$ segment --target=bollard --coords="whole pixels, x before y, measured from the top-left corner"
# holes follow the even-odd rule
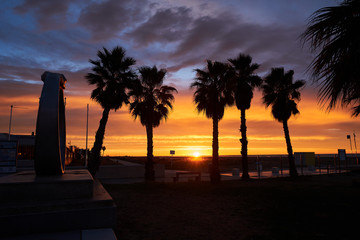
[[[340,156],[338,156],[337,160],[338,158],[338,165],[339,173],[341,173],[341,167]]]
[[[329,164],[330,165],[328,161],[327,163],[327,175],[329,175],[329,173],[330,169],[328,168],[330,168]]]
[[[260,179],[260,169],[259,156],[257,156],[257,162],[256,162],[258,174],[258,178]]]

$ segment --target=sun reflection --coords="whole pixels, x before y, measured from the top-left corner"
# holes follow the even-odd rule
[[[203,161],[203,158],[199,152],[193,152],[192,157],[189,159],[194,162],[199,162]]]
[[[197,158],[200,157],[200,153],[198,152],[194,152],[193,155],[193,157]]]

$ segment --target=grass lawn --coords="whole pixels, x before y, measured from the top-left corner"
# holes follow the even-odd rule
[[[350,175],[300,177],[294,180],[285,178],[281,179],[253,180],[248,182],[236,181],[225,181],[218,185],[212,185],[208,182],[195,182],[170,184],[152,183],[147,183],[123,185],[104,185],[117,203],[118,211],[118,219],[116,232],[118,239],[165,239],[169,240],[184,239],[197,239],[201,240],[220,239],[255,239],[360,239],[360,175]]]

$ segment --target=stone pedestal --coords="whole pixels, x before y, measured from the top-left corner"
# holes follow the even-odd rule
[[[116,222],[116,207],[111,197],[98,181],[95,182],[87,170],[67,170],[64,175],[56,176],[36,176],[34,171],[26,171],[6,176],[0,177],[0,216],[1,236],[25,235],[26,234],[43,233],[60,232],[84,229],[115,228]]]

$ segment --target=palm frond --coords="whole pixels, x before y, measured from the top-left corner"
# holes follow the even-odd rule
[[[209,118],[215,118],[219,120],[223,117],[224,108],[233,104],[234,100],[231,91],[229,91],[229,83],[231,79],[230,69],[228,65],[224,63],[220,62],[207,60],[204,69],[195,69],[196,75],[193,81],[189,87],[195,89],[193,100],[195,104],[198,113],[203,113]]]
[[[155,66],[151,67],[145,66],[141,66],[138,70],[140,74],[139,78],[135,81],[133,86],[129,92],[130,97],[132,100],[130,104],[130,111],[135,120],[138,116],[142,125],[147,125],[149,124],[153,127],[157,127],[163,119],[167,119],[169,112],[173,107],[172,104],[175,100],[173,92],[177,92],[176,88],[162,84],[164,80],[166,73],[166,69],[159,69]]]
[[[97,52],[98,59],[88,61],[94,66],[91,68],[92,72],[87,74],[85,77],[90,85],[95,85],[96,87],[91,94],[91,98],[98,102],[103,108],[108,108],[116,111],[118,109],[124,104],[129,104],[127,92],[135,78],[135,74],[131,67],[135,62],[134,58],[126,57],[124,48],[116,47],[110,51],[105,48]]]
[[[356,104],[355,100],[348,102],[351,90],[356,86],[359,81],[360,71],[360,36],[358,32],[360,28],[360,1],[356,0],[346,0],[338,6],[322,8],[317,11],[311,16],[306,31],[301,35],[303,43],[307,42],[310,43],[310,49],[314,52],[318,53],[307,69],[311,72],[314,82],[319,82],[321,87],[318,93],[320,106],[326,106],[329,111],[334,108],[340,103],[341,106],[346,106],[352,102]]]
[[[293,82],[293,77],[294,73],[292,69],[286,72],[285,73],[284,68],[273,68],[270,73],[265,77],[263,87],[262,85],[263,101],[266,107],[272,106],[272,114],[276,120],[281,121],[287,121],[291,116],[299,113],[297,106],[297,101],[300,101],[301,96],[300,89],[305,85],[305,81],[299,80]]]
[[[227,59],[232,64],[229,67],[231,71],[232,85],[233,90],[233,94],[235,98],[236,105],[238,109],[250,109],[251,101],[253,97],[253,91],[255,87],[260,87],[261,83],[262,83],[262,79],[253,72],[258,69],[260,65],[256,63],[252,63],[252,56],[240,53],[237,58],[233,59]]]

